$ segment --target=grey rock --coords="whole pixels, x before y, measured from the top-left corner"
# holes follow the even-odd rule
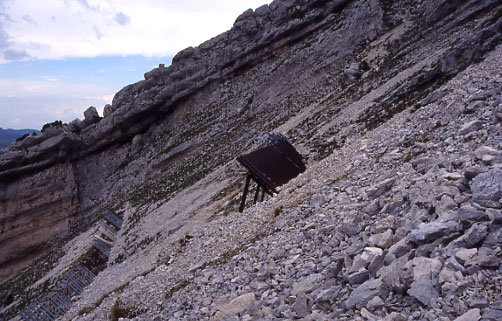
[[[367,195],[369,199],[373,199],[380,196],[384,194],[391,189],[394,184],[396,180],[395,178],[389,178],[369,188],[366,192]]]
[[[296,299],[294,304],[293,306],[293,310],[298,318],[303,318],[309,314],[310,310],[306,295],[302,292],[301,292],[296,295]]]
[[[409,290],[408,289],[408,294],[414,297],[425,305],[430,306],[431,304],[431,299],[439,297],[439,289],[438,276],[441,270],[442,266],[441,262],[437,259],[430,259],[423,257],[418,257],[407,263],[406,267],[413,270],[413,281]]]
[[[487,156],[497,157],[500,153],[500,151],[488,146],[484,146],[475,150],[475,152],[474,152],[477,159],[482,160]]]
[[[484,211],[479,210],[473,207],[472,205],[468,204],[463,204],[459,210],[458,212],[458,216],[461,221],[465,221],[476,222],[488,220],[489,218],[486,212]]]
[[[488,307],[489,303],[489,300],[487,299],[476,299],[469,303],[469,307],[472,308],[477,308],[482,309]]]
[[[439,297],[439,293],[438,289],[434,285],[431,279],[426,276],[422,276],[412,283],[411,288],[406,292],[411,296],[412,296],[418,300],[423,304],[427,306],[431,306],[431,299]]]
[[[471,180],[478,175],[487,171],[488,171],[488,169],[484,167],[478,166],[475,166],[471,167],[465,168],[464,175],[468,180]]]
[[[345,305],[347,309],[359,308],[365,307],[369,301],[375,297],[375,296],[386,297],[387,292],[382,286],[382,281],[378,279],[373,279],[367,281],[360,285],[350,294],[349,298],[345,301]]]
[[[424,174],[432,168],[437,165],[438,166],[444,167],[444,165],[442,161],[438,159],[425,157],[427,158],[420,158],[413,161],[412,164],[416,171],[422,174]]]
[[[361,284],[369,279],[370,275],[369,271],[367,270],[359,270],[361,271],[354,272],[347,276],[347,281],[352,285],[356,285]]]
[[[477,321],[481,319],[480,309],[479,308],[475,308],[468,311],[459,317],[454,320],[455,321]]]
[[[379,247],[385,249],[389,248],[392,244],[393,240],[393,234],[391,229],[389,229],[383,233],[371,235],[369,239],[369,245]]]
[[[409,241],[413,243],[419,244],[430,243],[437,239],[456,231],[460,228],[457,222],[448,222],[444,223],[440,222],[432,222],[430,223],[421,223],[417,229],[412,230],[408,237]]]
[[[484,246],[498,247],[502,247],[502,228],[500,228],[490,233],[489,234],[486,238],[484,242]]]
[[[488,307],[484,309],[483,310],[483,319],[488,321],[497,321],[502,320],[502,307],[498,306],[499,307]]]
[[[458,247],[471,248],[481,242],[488,234],[488,227],[487,223],[483,224],[479,223],[475,223],[470,229],[466,231],[464,235],[454,240],[450,245],[450,246],[454,247]]]
[[[84,112],[84,116],[85,118],[82,122],[82,127],[84,128],[96,123],[99,122],[100,118],[98,113],[95,107],[91,106]]]
[[[500,201],[502,197],[502,169],[496,168],[488,171],[484,173],[478,175],[471,181],[472,199],[477,203],[481,205],[486,207],[497,208],[502,208],[502,205]]]
[[[482,128],[483,122],[479,120],[476,120],[463,124],[459,131],[460,135],[466,135],[470,133],[478,130]]]
[[[366,213],[370,214],[368,215],[373,215],[377,214],[380,210],[381,208],[379,204],[380,202],[380,200],[378,198],[373,200],[366,206],[365,211],[366,209]]]
[[[293,287],[290,294],[294,296],[301,292],[305,293],[309,293],[313,291],[315,288],[319,287],[319,283],[322,281],[323,277],[321,274],[313,274],[293,284]]]
[[[373,311],[378,310],[385,306],[385,302],[378,296],[373,297],[368,303],[366,307],[368,310]]]

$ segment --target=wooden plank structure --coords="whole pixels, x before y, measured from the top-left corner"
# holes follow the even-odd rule
[[[93,272],[87,267],[83,265],[79,265],[68,271],[64,274],[63,278],[59,280],[54,288],[45,297],[36,299],[30,304],[20,311],[19,315],[22,320],[29,321],[53,321],[64,315],[68,311],[72,305],[71,298],[81,293],[87,286],[93,282],[95,276],[100,270]],[[97,249],[108,259],[113,243],[116,239],[116,233],[121,227],[123,223],[122,219],[113,214],[107,214],[103,217],[110,225],[103,224],[99,230],[104,237],[95,235],[94,246]],[[109,238],[112,242],[102,239],[105,237]]]
[[[37,298],[29,305],[22,310],[19,315],[24,321],[53,321],[64,315],[70,308],[72,304],[71,297],[78,295],[83,291],[86,286],[90,284],[94,280],[95,276],[86,266],[78,266],[73,269],[66,272],[64,277],[59,281],[54,289],[49,292],[49,294],[42,298]]]
[[[254,204],[258,200],[260,189],[262,193],[261,198],[262,202],[266,193],[272,195],[278,193],[277,188],[306,170],[302,157],[293,146],[289,143],[285,137],[279,134],[271,134],[269,145],[237,158],[237,161],[248,170],[243,194],[239,210],[242,213],[244,209],[247,195],[251,179],[256,182],[257,186],[254,198]]]
[[[120,230],[123,223],[123,220],[114,214],[108,213],[104,215],[104,219],[111,224],[118,230]]]

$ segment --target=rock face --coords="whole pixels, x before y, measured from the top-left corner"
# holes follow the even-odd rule
[[[74,303],[64,319],[209,320],[213,319],[398,320],[496,319],[500,313],[501,229],[502,217],[500,201],[500,105],[502,101],[502,77],[495,67],[502,65],[502,23],[498,1],[342,1],[312,1],[280,0],[239,15],[232,29],[198,46],[181,51],[168,68],[162,65],[145,74],[145,79],[119,91],[100,119],[93,107],[86,110],[84,120],[47,128],[43,133],[18,143],[0,154],[0,266],[2,280],[12,278],[0,287],[3,313],[11,317],[81,258],[76,250],[91,246],[88,239],[102,214],[113,211],[124,219],[124,225],[113,246],[107,266]],[[279,195],[247,208],[243,215],[236,215],[244,173],[235,162],[235,157],[263,144],[265,132],[283,132],[308,159],[308,171],[282,187]],[[52,261],[40,255],[55,244],[62,256]],[[40,261],[13,278],[16,272],[37,256]]]

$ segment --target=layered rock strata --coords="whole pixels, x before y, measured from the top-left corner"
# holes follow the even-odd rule
[[[118,92],[101,120],[92,108],[85,113],[85,120],[47,129],[42,135],[25,139],[0,156],[0,200],[2,208],[0,245],[7,254],[2,266],[13,267],[11,263],[28,261],[30,256],[17,254],[11,243],[33,249],[32,258],[44,251],[42,245],[60,235],[64,235],[83,218],[111,210],[123,212],[126,224],[112,251],[110,265],[69,313],[75,319],[92,310],[88,318],[105,319],[115,303],[129,308],[131,318],[222,318],[227,315],[258,316],[260,312],[242,309],[235,313],[233,305],[263,304],[258,308],[269,318],[303,317],[323,311],[338,296],[320,284],[343,273],[342,303],[337,307],[350,319],[353,302],[365,302],[358,309],[381,306],[381,301],[395,303],[395,294],[380,293],[385,277],[376,275],[383,267],[401,258],[399,269],[406,265],[405,283],[395,287],[425,305],[421,289],[426,288],[435,296],[440,286],[421,281],[416,267],[424,265],[435,279],[438,262],[450,254],[436,251],[430,260],[415,259],[417,251],[410,253],[410,246],[421,247],[418,257],[423,257],[434,246],[455,236],[457,246],[480,250],[482,246],[459,239],[468,226],[451,223],[440,226],[433,215],[447,213],[453,203],[445,197],[443,204],[424,199],[414,190],[405,195],[393,189],[397,179],[383,180],[358,194],[354,188],[380,172],[400,172],[440,182],[439,193],[463,205],[468,192],[453,193],[446,182],[467,179],[499,174],[492,167],[499,154],[486,149],[478,151],[480,161],[491,164],[490,174],[482,174],[476,169],[428,173],[432,167],[459,166],[463,165],[440,157],[419,158],[432,138],[426,134],[442,126],[461,126],[458,132],[470,141],[487,126],[483,117],[491,117],[492,109],[474,104],[497,95],[497,85],[484,86],[495,92],[465,105],[461,113],[454,99],[446,100],[450,89],[444,88],[459,72],[483,60],[502,40],[502,25],[498,1],[372,1],[277,1],[240,16],[231,30],[197,47],[181,51],[167,68],[160,66],[145,75],[145,79]],[[346,146],[367,146],[372,155],[353,154],[351,160],[338,163],[335,155],[328,158],[346,172],[326,181],[326,190],[304,177],[287,188],[312,188],[319,197],[282,199],[282,209],[269,202],[263,213],[258,205],[249,219],[234,214],[241,172],[232,161],[240,152],[258,145],[261,133],[274,130],[285,133],[315,167],[327,168],[319,177],[341,169],[317,162]],[[182,308],[193,288],[186,284],[185,272],[195,273],[194,287],[206,286],[211,273],[218,275],[236,266],[225,262],[269,234],[270,212],[279,214],[285,209],[296,221],[318,212],[311,223],[319,225],[293,227],[293,237],[278,235],[278,242],[290,243],[297,239],[323,252],[311,231],[326,223],[334,226],[343,222],[345,235],[330,248],[349,251],[342,265],[337,251],[320,256],[325,261],[297,269],[279,270],[277,282],[292,295],[284,297],[267,286],[276,286],[268,275],[260,275],[257,285],[236,275],[220,291],[195,297],[193,306],[206,307],[202,315]],[[434,119],[434,126],[411,127],[397,136],[389,134],[379,137],[388,144],[370,144],[371,133],[404,112],[412,122],[420,118],[412,114],[428,106],[421,118]],[[488,179],[470,185],[475,203],[486,206],[496,201],[498,187]],[[277,252],[270,264],[309,264],[305,249],[291,247],[285,263]],[[382,212],[381,228],[370,229],[362,241],[355,238],[367,227],[365,213],[372,216]],[[413,224],[403,219],[402,230],[386,220],[389,213],[413,218]],[[365,172],[353,172],[370,157],[380,161],[368,164]],[[486,216],[465,208],[460,213],[466,217]],[[397,214],[400,208],[419,204],[418,209]],[[444,113],[434,113],[429,105],[437,103]],[[146,312],[136,307],[138,297],[145,303]],[[278,225],[279,231],[295,224],[287,221]],[[392,129],[405,128],[406,121],[401,119]],[[322,208],[344,212],[343,219]],[[248,261],[251,252],[243,257],[246,266],[260,263]],[[464,114],[477,117],[459,124]],[[36,234],[40,225],[47,226],[47,233]],[[159,284],[158,292],[151,294],[151,284]],[[383,253],[391,245],[394,257]],[[392,164],[400,162],[409,164],[403,169]],[[467,312],[462,306],[451,316]],[[476,228],[486,235],[486,224]],[[265,243],[255,243],[259,249],[269,246]],[[5,279],[12,275],[14,271],[2,273]],[[496,144],[481,142],[493,150]],[[416,188],[428,189],[413,180]],[[479,95],[488,95],[480,86]],[[492,117],[500,119],[496,108]],[[402,242],[405,233],[414,232]],[[242,290],[231,288],[235,282]],[[479,86],[465,81],[465,86]],[[310,303],[320,300],[315,308]]]

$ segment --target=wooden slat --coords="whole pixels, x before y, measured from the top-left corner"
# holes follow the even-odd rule
[[[123,223],[122,219],[121,219],[115,215],[110,213],[108,213],[104,215],[105,220],[107,221],[114,226],[119,230],[120,230]]]
[[[237,157],[237,161],[248,170],[251,177],[258,185],[254,200],[256,202],[259,192],[259,188],[263,188],[263,191],[272,195],[278,192],[277,188],[306,170],[301,156],[291,144],[281,135],[271,135],[273,143],[271,145],[258,149],[248,154]],[[243,211],[248,185],[246,183],[245,191],[241,203],[240,212]]]

